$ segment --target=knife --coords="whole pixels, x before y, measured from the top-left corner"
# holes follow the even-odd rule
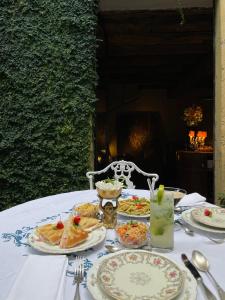
[[[214,295],[208,288],[203,281],[202,277],[201,276],[195,266],[193,265],[185,254],[181,254],[181,257],[185,265],[189,270],[192,274],[193,275],[197,282],[201,286],[205,293],[206,299],[211,300],[215,300],[217,299]]]

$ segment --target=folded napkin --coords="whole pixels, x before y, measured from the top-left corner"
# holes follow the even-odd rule
[[[176,206],[192,206],[197,204],[201,204],[205,202],[206,200],[206,198],[197,193],[191,193],[186,195],[180,200]]]
[[[13,286],[6,300],[63,300],[64,289],[64,285],[68,260],[66,256],[62,255],[57,255],[53,256],[49,255],[45,256],[33,255],[29,255],[25,261],[24,265],[19,273]]]

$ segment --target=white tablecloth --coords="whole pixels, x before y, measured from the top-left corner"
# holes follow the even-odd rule
[[[48,255],[42,254],[31,248],[27,243],[27,235],[38,225],[54,221],[59,219],[60,214],[63,220],[70,212],[74,204],[81,202],[90,202],[97,201],[97,195],[95,190],[86,190],[56,195],[34,200],[1,212],[0,213],[0,300],[5,300],[27,255],[32,253],[33,254]],[[173,251],[165,255],[182,265],[180,254],[185,252],[190,259],[192,250],[196,249],[201,251],[206,255],[210,262],[210,270],[217,280],[220,285],[225,289],[225,243],[221,244],[215,244],[205,237],[197,233],[193,237],[186,234],[181,230],[175,231],[175,246]],[[107,253],[104,247],[104,242],[92,249],[84,251],[78,254],[85,256],[85,268],[87,272],[96,260]],[[75,287],[72,283],[72,277],[67,276],[66,281],[65,300],[72,300],[74,296]],[[81,298],[84,300],[91,300],[92,297],[87,289],[85,281],[81,284]],[[128,194],[148,197],[150,192],[142,190],[124,190],[123,193]],[[113,230],[107,230],[106,243],[113,243],[116,237]],[[216,291],[206,274],[201,274],[205,282],[213,292],[217,295]],[[204,299],[200,289],[197,298],[199,300]]]

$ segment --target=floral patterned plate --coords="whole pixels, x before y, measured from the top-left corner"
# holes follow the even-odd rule
[[[87,277],[87,287],[92,296],[95,300],[111,300],[113,299],[109,296],[101,289],[97,279],[97,275],[99,267],[104,260],[110,258],[108,257],[113,257],[119,253],[112,253],[102,257],[96,261],[92,267],[88,272]],[[178,267],[182,270],[184,281],[183,288],[181,292],[176,298],[176,300],[195,300],[197,295],[197,285],[196,281],[189,271],[185,266],[181,265]],[[127,252],[130,251],[134,251],[132,250],[123,250]],[[144,252],[146,252],[142,250],[138,250]]]
[[[187,210],[183,212],[182,212],[181,216],[185,223],[186,223],[195,229],[199,230],[203,233],[215,234],[219,234],[224,235],[225,233],[225,229],[223,229],[207,226],[203,224],[197,222],[192,218],[192,214],[191,213],[192,209],[188,210]]]
[[[225,209],[216,207],[207,208],[207,211],[206,208],[200,207],[201,208],[196,208],[191,211],[191,215],[194,220],[205,225],[207,225],[213,227],[225,229]],[[205,215],[205,214],[209,214],[210,215]]]
[[[148,300],[152,299],[163,300],[167,300],[172,299],[180,293],[183,286],[183,275],[181,269],[173,262],[167,258],[156,253],[137,251],[134,250],[130,252],[127,251],[118,253],[114,256],[108,257],[103,261],[99,267],[97,275],[97,279],[100,286],[106,294],[114,299],[127,300]]]
[[[101,227],[96,229],[89,233],[89,235],[87,239],[82,243],[72,248],[67,249],[63,249],[61,248],[57,245],[51,245],[45,242],[41,241],[35,232],[35,231],[29,235],[28,239],[28,243],[35,249],[45,253],[58,254],[67,254],[76,252],[83,251],[97,245],[102,242],[105,238],[106,234],[106,230],[104,226]]]

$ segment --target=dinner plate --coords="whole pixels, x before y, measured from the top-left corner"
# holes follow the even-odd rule
[[[156,253],[144,252],[137,251],[127,252],[119,252],[115,256],[106,258],[99,266],[97,274],[97,279],[101,288],[103,289],[105,293],[114,299],[127,300],[127,299],[131,300],[140,299],[146,300],[150,299],[165,300],[173,299],[175,297],[180,293],[183,286],[183,277],[181,269],[173,262],[167,258]]]
[[[67,254],[76,252],[83,251],[97,245],[102,242],[105,238],[106,232],[106,230],[104,226],[101,227],[96,229],[89,233],[88,238],[82,243],[72,248],[64,249],[61,248],[57,245],[52,245],[45,242],[42,242],[34,230],[29,236],[28,239],[28,243],[35,249],[45,253],[58,254]]]
[[[132,213],[134,214],[129,214],[125,212],[122,212],[117,209],[117,214],[121,216],[136,218],[146,218],[150,217],[150,211],[148,214],[144,214],[140,215],[136,214]],[[125,201],[129,199],[131,199],[131,197],[127,197],[129,198],[121,198],[120,197],[119,202],[121,201]],[[150,207],[150,203],[149,199],[148,199],[144,197],[143,198],[145,198],[146,199],[149,201],[149,205]],[[138,197],[141,199],[142,197]]]
[[[183,220],[188,224],[192,226],[193,228],[198,229],[204,232],[208,233],[225,234],[225,229],[222,229],[210,227],[200,223],[196,222],[192,217],[191,212],[193,209],[183,211],[181,215]]]
[[[203,207],[199,208],[196,208],[191,211],[191,215],[194,220],[202,224],[217,228],[225,229],[225,209],[217,207],[215,207],[207,208],[207,209],[211,214],[210,216],[206,216],[205,213],[206,208],[201,208]]]
[[[92,296],[95,300],[112,300],[112,298],[103,291],[100,286],[97,278],[97,274],[100,266],[104,261],[104,260],[117,255],[119,253],[114,253],[102,257],[95,262],[90,270],[88,271],[87,276],[87,287]],[[183,287],[180,293],[176,298],[176,300],[194,300],[196,299],[197,291],[197,285],[196,281],[189,271],[185,266],[181,265],[179,265],[180,270],[182,271],[183,279]],[[131,252],[134,250],[123,250],[127,252]],[[145,252],[146,254],[146,251],[140,250],[138,251],[141,252]]]

